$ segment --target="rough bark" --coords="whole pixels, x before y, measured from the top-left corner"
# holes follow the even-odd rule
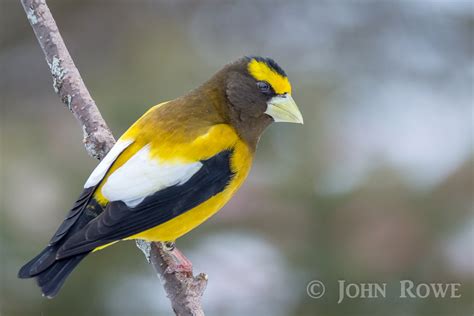
[[[112,147],[115,142],[113,135],[102,117],[96,105],[84,83],[67,49],[45,0],[21,0],[28,19],[42,49],[50,69],[53,80],[53,88],[63,102],[73,114],[82,128],[84,137],[83,142],[89,155],[98,159],[102,159]],[[193,276],[191,262],[176,248],[170,249],[166,244],[157,242],[151,243],[143,241],[137,241],[137,245],[144,253],[147,259],[154,267],[161,280],[176,315],[204,315],[201,304],[201,298],[207,284],[207,276],[201,273],[197,277]]]

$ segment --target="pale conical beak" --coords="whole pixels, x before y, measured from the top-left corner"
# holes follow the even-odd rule
[[[274,97],[267,102],[267,108],[265,113],[269,115],[273,118],[275,122],[283,122],[298,123],[303,124],[303,119],[302,115],[292,97],[290,94],[286,94],[282,95],[278,95]]]

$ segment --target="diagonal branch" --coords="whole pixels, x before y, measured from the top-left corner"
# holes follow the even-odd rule
[[[47,61],[53,78],[53,87],[55,91],[73,114],[83,129],[85,147],[89,155],[101,160],[115,143],[114,137],[102,117],[95,103],[85,85],[67,49],[45,0],[21,0],[22,4]],[[194,277],[192,273],[192,266],[183,254],[176,248],[169,249],[165,244],[157,242],[153,243],[138,241],[137,245],[145,254],[147,259],[154,267],[163,283],[166,292],[176,315],[204,315],[200,300],[207,284],[207,276],[203,274]]]
[[[82,126],[84,134],[84,144],[89,155],[101,160],[115,143],[113,136],[102,117],[97,107],[85,85],[63,41],[56,24],[45,2],[46,1],[26,0],[21,0],[29,21],[42,49],[51,72],[53,79],[53,87],[55,92],[59,95],[61,99],[71,111]]]

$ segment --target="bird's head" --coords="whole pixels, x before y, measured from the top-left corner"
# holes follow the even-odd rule
[[[280,66],[271,58],[253,57],[244,57],[227,65],[210,79],[199,91],[207,90],[209,95],[215,100],[214,104],[223,118],[230,123],[251,146],[255,147],[264,129],[273,122],[287,122],[304,124],[302,115],[292,97],[291,85],[286,74]]]
[[[233,111],[238,112],[240,120],[253,120],[258,119],[265,121],[270,119],[275,122],[286,122],[303,124],[303,117],[292,97],[291,92],[291,85],[287,76],[283,69],[273,60],[269,58],[257,57],[244,57],[224,68],[226,74],[225,83],[226,90],[225,94]]]

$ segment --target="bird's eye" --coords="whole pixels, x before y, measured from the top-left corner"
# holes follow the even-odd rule
[[[258,81],[260,82],[257,82],[257,86],[262,93],[270,93],[271,91],[270,85],[266,82],[262,81]]]

